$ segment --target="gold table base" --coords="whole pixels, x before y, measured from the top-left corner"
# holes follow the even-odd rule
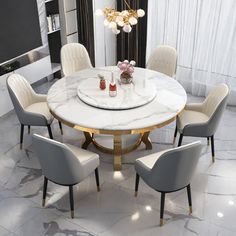
[[[119,135],[117,134],[113,135],[113,149],[105,147],[96,142],[92,134],[88,132],[84,132],[85,140],[85,141],[82,146],[83,149],[87,149],[90,144],[93,143],[96,148],[102,152],[114,155],[113,164],[114,170],[119,172],[122,168],[122,155],[123,155],[132,151],[138,148],[142,142],[146,145],[146,150],[150,150],[152,149],[152,145],[151,141],[149,137],[150,132],[147,132],[140,134],[140,138],[138,140],[135,144],[123,149],[122,148],[122,141],[120,133]]]

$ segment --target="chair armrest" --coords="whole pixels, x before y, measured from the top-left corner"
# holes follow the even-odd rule
[[[190,104],[186,104],[185,109],[186,110],[191,110],[201,112],[203,111],[203,104],[201,103],[188,103]]]
[[[42,94],[36,94],[35,92],[34,97],[34,103],[42,102],[46,102],[47,96],[48,95]]]

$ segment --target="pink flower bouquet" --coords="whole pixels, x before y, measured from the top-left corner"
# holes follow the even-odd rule
[[[120,70],[121,70],[121,74],[120,77],[121,83],[126,84],[128,84],[132,82],[132,77],[133,79],[132,75],[134,71],[134,67],[136,64],[136,62],[132,60],[132,61],[129,62],[128,60],[124,60],[123,62],[119,61],[117,65]]]

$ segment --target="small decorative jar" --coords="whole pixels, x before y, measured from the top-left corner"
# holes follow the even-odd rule
[[[117,65],[121,72],[120,77],[120,82],[123,84],[128,84],[132,83],[133,77],[132,75],[134,71],[134,67],[136,64],[136,62],[134,61],[130,61],[130,62],[127,60],[125,60],[122,62],[119,61]]]
[[[106,88],[106,82],[104,78],[104,76],[100,75],[98,75],[98,76],[100,80],[99,86],[101,90],[105,90]]]

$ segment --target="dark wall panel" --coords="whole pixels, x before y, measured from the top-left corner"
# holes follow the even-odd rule
[[[5,0],[0,2],[0,63],[4,62],[27,52],[42,45],[41,35],[39,22],[39,18],[37,4],[36,0]]]

